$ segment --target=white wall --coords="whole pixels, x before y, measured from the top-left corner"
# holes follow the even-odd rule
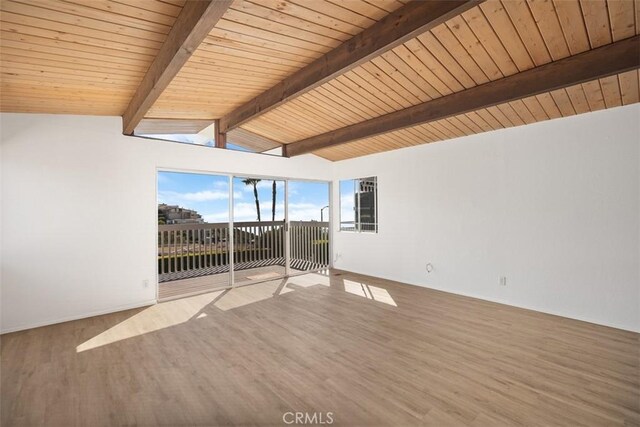
[[[335,232],[336,267],[372,275],[640,332],[640,207],[640,124],[640,106],[635,105],[400,150],[336,163],[334,177],[340,179],[377,175],[379,184],[379,235]],[[500,276],[507,276],[507,287],[498,286]],[[334,215],[338,215],[338,197],[334,192]],[[435,267],[431,274],[426,273],[427,261]]]
[[[5,332],[153,303],[155,299],[155,239],[157,215],[156,198],[156,169],[160,167],[206,171],[331,180],[331,164],[313,156],[288,159],[121,136],[121,121],[119,117],[101,117],[50,115],[0,114],[2,226],[1,254],[1,330]],[[152,284],[147,289],[141,285],[145,278]]]
[[[0,199],[1,331],[6,332],[151,303],[155,300],[155,287],[142,288],[143,279],[155,280],[156,167],[318,179],[352,178],[373,175],[379,176],[380,234],[335,233],[336,267],[627,329],[640,331],[640,183],[640,106],[636,105],[391,152],[332,164],[311,156],[286,159],[134,138],[122,137],[120,118],[0,114]],[[334,219],[338,213],[337,180],[334,195]],[[500,275],[507,276],[507,287],[497,286]],[[436,270],[427,276],[425,263],[432,262]]]

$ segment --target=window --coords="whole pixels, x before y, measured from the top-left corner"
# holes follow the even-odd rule
[[[213,122],[208,126],[198,132],[195,127],[185,131],[188,133],[164,133],[175,129],[175,125],[163,126],[162,124],[146,123],[143,121],[136,129],[136,136],[142,137],[209,147],[216,147],[215,140],[215,125]],[[256,145],[257,143],[246,137],[241,134],[234,133],[231,140],[227,141],[226,148],[231,150],[247,152],[257,152],[282,156],[280,147],[273,148],[274,143],[270,141],[267,143],[261,142],[262,145]]]
[[[377,220],[377,177],[366,177],[368,178],[353,179],[340,181],[340,231],[369,232],[377,233],[378,229]]]

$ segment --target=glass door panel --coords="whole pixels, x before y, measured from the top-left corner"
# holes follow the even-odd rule
[[[215,175],[160,171],[157,176],[158,222],[157,254],[158,266],[158,299],[170,299],[226,287],[230,285],[229,223],[229,177]]]
[[[285,184],[284,180],[261,179],[246,177],[233,177],[233,225],[234,249],[233,276],[235,285],[241,285],[284,277],[286,272],[285,261]]]
[[[319,270],[328,268],[330,264],[330,232],[329,183],[323,182],[301,181],[288,181],[288,207],[290,254],[290,274]]]

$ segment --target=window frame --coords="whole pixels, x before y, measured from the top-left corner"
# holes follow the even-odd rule
[[[379,234],[378,203],[378,176],[366,176],[368,177],[343,179],[338,181],[339,197],[339,232],[345,232],[375,234]],[[373,191],[373,206],[375,222],[371,223],[366,223],[367,227],[373,225],[373,229],[363,229],[363,223],[361,220],[361,211],[357,211],[356,209],[361,209],[361,183],[364,181],[373,181],[374,188]],[[354,216],[353,227],[343,228],[342,197],[342,182],[353,181],[353,186],[352,193],[354,197]]]

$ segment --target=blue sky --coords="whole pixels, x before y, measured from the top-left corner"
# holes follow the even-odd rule
[[[165,203],[195,210],[202,215],[206,222],[225,222],[229,220],[228,198],[229,190],[228,178],[223,176],[170,172],[158,172],[158,197],[159,203]],[[292,181],[289,186],[289,215],[291,220],[320,220],[320,212],[321,208],[328,205],[328,184],[314,182]],[[234,221],[255,221],[257,217],[252,185],[248,186],[241,182],[242,178],[234,178]],[[272,214],[272,180],[263,180],[257,184],[263,222],[270,221]],[[277,181],[276,220],[284,220],[284,181]],[[324,219],[326,222],[329,209],[324,209]]]

